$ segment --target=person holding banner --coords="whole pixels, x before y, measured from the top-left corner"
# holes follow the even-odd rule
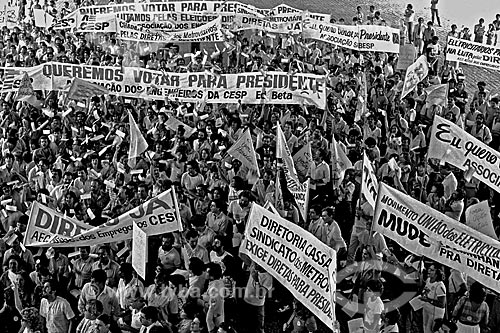
[[[489,309],[488,305],[485,301],[486,297],[486,293],[482,285],[475,281],[471,286],[469,295],[461,298],[455,306],[451,317],[455,320],[458,327],[457,333],[471,333],[488,332],[489,330],[487,326],[489,319]]]

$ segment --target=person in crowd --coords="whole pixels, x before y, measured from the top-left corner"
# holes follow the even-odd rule
[[[486,297],[486,293],[482,285],[475,281],[470,288],[469,295],[460,298],[453,310],[451,317],[455,319],[458,328],[458,332],[477,332],[483,330],[488,330],[489,316],[489,306],[485,301]]]
[[[445,315],[446,295],[446,288],[444,282],[444,273],[440,265],[436,264],[431,264],[428,268],[428,278],[425,284],[425,287],[422,293],[421,299],[424,303],[423,310],[423,333],[433,333],[434,323],[436,319],[443,319]]]
[[[71,332],[75,315],[68,301],[61,297],[56,295],[56,282],[54,280],[45,282],[43,288],[43,298],[40,307],[40,314],[42,317],[45,324],[46,330],[49,333],[62,333]]]

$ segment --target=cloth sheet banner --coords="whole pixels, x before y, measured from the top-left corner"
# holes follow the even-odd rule
[[[233,26],[231,27],[231,31],[237,31],[253,29],[261,30],[272,33],[281,33],[285,34],[292,33],[300,33],[302,30],[302,13],[295,13],[291,14],[283,14],[275,16],[269,16],[262,18],[252,15],[243,15],[239,14],[235,16]]]
[[[372,25],[362,25],[352,26],[331,24],[311,19],[304,20],[303,32],[302,34],[303,38],[309,38],[318,40],[346,48],[362,51],[374,51],[395,53],[399,53],[399,29],[384,26]]]
[[[32,205],[30,213],[24,241],[24,246],[36,246],[43,243],[49,243],[56,239],[69,240],[93,228],[93,227],[56,211],[35,201]]]
[[[468,133],[456,125],[438,116],[435,116],[429,145],[428,158],[435,158],[441,161],[449,163],[462,170],[466,171],[470,169],[474,170],[473,176],[487,185],[494,190],[500,193],[500,153],[472,136]]]
[[[178,231],[182,231],[182,225],[179,216],[177,203],[174,190],[170,189],[166,191],[125,213],[118,217],[111,220],[104,224],[81,233],[70,238],[56,235],[49,240],[30,244],[31,246],[50,247],[68,247],[87,246],[106,243],[123,241],[132,238],[133,228],[133,223],[135,223],[149,236]],[[28,226],[32,225],[29,222]]]
[[[153,30],[141,27],[141,26],[131,23],[125,21],[120,19],[116,19],[116,38],[122,40],[139,41],[143,42],[162,43],[166,43],[171,41],[172,37],[169,33],[158,30]]]
[[[393,240],[412,253],[425,256],[459,271],[467,273],[471,278],[496,291],[500,291],[500,242],[473,229],[431,208],[423,203],[380,182],[379,193],[372,226],[373,230]]]
[[[207,23],[220,16],[224,28],[228,28],[232,25],[235,14],[258,14],[264,11],[257,8],[251,5],[241,3],[234,1],[176,1],[174,2],[156,2],[134,3],[119,4],[98,6],[88,6],[79,8],[58,21],[54,26],[55,29],[66,29],[75,27],[79,16],[86,15],[118,14],[118,18],[135,23],[145,28],[173,31],[192,29]]]
[[[492,46],[452,37],[448,37],[446,49],[446,61],[456,61],[472,65],[496,70],[500,70],[500,48]]]
[[[198,27],[192,29],[180,31],[175,31],[171,33],[171,40],[169,41],[176,42],[220,42],[225,41],[223,31],[222,33],[221,18],[219,17],[214,20]]]
[[[270,17],[278,16],[295,13],[300,13],[304,14],[306,18],[316,20],[322,22],[330,22],[331,16],[332,15],[319,13],[314,13],[298,9],[285,4],[281,4],[269,10],[265,9],[263,12],[265,16]]]
[[[148,244],[147,235],[134,221],[132,235],[133,233],[132,242],[132,266],[140,277],[145,280],[146,272],[146,265],[148,257]]]
[[[1,92],[12,92],[18,89],[25,71],[30,75],[34,90],[66,90],[72,79],[77,78],[104,86],[110,93],[119,96],[136,98],[140,96],[158,100],[171,99],[178,99],[185,102],[226,103],[259,104],[300,104],[306,101],[315,104],[319,109],[324,109],[326,104],[326,88],[323,76],[306,73],[291,75],[281,72],[268,72],[263,74],[259,72],[232,74],[215,75],[204,73],[165,73],[158,71],[134,67],[112,67],[50,62],[33,67],[4,67],[4,75]]]
[[[421,55],[414,63],[407,68],[401,95],[401,98],[403,98],[417,87],[418,83],[422,81],[428,74],[429,70],[427,59],[425,55]]]
[[[240,248],[241,253],[245,254],[262,267],[288,289],[292,294],[298,300],[316,316],[330,328],[335,321],[336,257],[335,250],[329,247],[307,231],[283,218],[256,204],[253,204],[245,231],[245,239]]]

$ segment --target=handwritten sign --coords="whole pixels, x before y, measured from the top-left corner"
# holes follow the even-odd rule
[[[467,208],[465,213],[466,219],[466,224],[477,231],[478,231],[495,239],[498,239],[493,227],[490,208],[487,201],[483,201]]]
[[[133,223],[132,256],[132,265],[133,267],[141,278],[145,279],[146,273],[147,251],[147,234],[135,223]]]

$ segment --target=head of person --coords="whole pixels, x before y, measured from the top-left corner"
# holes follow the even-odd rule
[[[99,261],[104,264],[106,264],[110,261],[110,257],[111,251],[110,247],[106,245],[103,245],[99,247],[98,251]]]
[[[252,197],[249,191],[245,190],[240,193],[238,197],[238,204],[241,206],[239,207],[245,208],[249,206],[250,202]]]
[[[366,287],[366,293],[368,298],[376,297],[381,295],[383,291],[383,285],[381,281],[377,279],[372,279],[367,282]]]
[[[141,323],[143,326],[148,327],[152,325],[153,323],[157,322],[159,317],[158,310],[156,307],[152,306],[147,306],[143,308],[142,308],[140,313],[140,317]]]
[[[57,288],[57,282],[51,279],[51,280],[46,281],[43,286],[42,295],[42,297],[47,299],[47,300],[51,301],[56,298]]]
[[[193,250],[198,244],[199,235],[197,231],[193,229],[190,229],[186,234],[186,239]]]
[[[440,265],[436,263],[433,263],[429,266],[428,271],[428,276],[431,281],[444,281],[445,277],[445,275],[441,265]]]
[[[167,233],[162,235],[162,244],[161,246],[164,251],[170,251],[174,245],[175,239],[172,233]]]
[[[220,235],[216,235],[214,238],[212,245],[212,249],[217,253],[223,253],[224,251],[224,243],[225,239],[224,237]]]
[[[127,283],[131,281],[132,279],[134,274],[134,270],[131,264],[126,262],[120,265],[119,273],[119,277],[125,281]]]
[[[107,276],[106,272],[102,269],[98,269],[91,272],[91,284],[96,290],[98,295],[103,290],[104,290],[106,284]]]
[[[323,209],[321,213],[321,216],[325,222],[325,223],[329,224],[333,221],[334,215],[334,209],[331,207],[327,207]]]
[[[106,314],[100,314],[95,320],[93,326],[93,333],[106,333],[110,332],[110,328],[111,320],[110,316]]]
[[[222,278],[222,270],[221,266],[217,263],[214,263],[212,262],[207,265],[206,273],[207,271],[208,279],[211,281],[218,280]]]
[[[479,282],[475,282],[471,285],[469,293],[469,299],[473,302],[477,304],[481,304],[486,298],[486,292],[483,286]]]
[[[309,210],[309,216],[312,222],[313,221],[319,219],[321,216],[322,209],[320,205],[313,205]]]
[[[94,320],[103,312],[103,305],[101,301],[96,299],[90,299],[85,305],[84,317],[87,319]]]

